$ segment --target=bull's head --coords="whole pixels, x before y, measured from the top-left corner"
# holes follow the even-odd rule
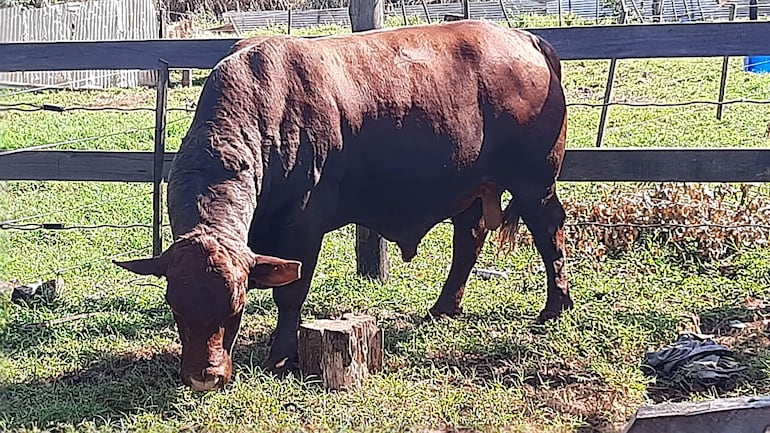
[[[166,300],[172,310],[182,344],[181,376],[184,383],[199,391],[205,391],[220,387],[230,381],[232,374],[232,351],[240,325],[245,303],[246,289],[278,287],[292,282],[300,278],[301,262],[254,254],[244,245],[237,247],[225,244],[211,235],[202,234],[178,240],[158,257],[113,263],[138,274],[145,275],[165,276],[167,283]]]

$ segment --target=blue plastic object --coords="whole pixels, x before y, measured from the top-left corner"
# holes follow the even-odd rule
[[[744,72],[763,73],[770,73],[770,56],[748,56],[744,58]]]

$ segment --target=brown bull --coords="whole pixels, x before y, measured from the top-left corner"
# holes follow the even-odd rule
[[[224,385],[232,376],[231,356],[249,288],[272,288],[278,311],[278,323],[266,368],[277,372],[296,365],[299,315],[307,294],[324,234],[351,223],[371,228],[399,246],[405,260],[412,260],[423,237],[436,223],[450,217],[454,228],[452,269],[430,314],[451,316],[459,312],[465,284],[489,231],[499,228],[503,237],[510,236],[521,216],[532,233],[547,273],[547,300],[539,319],[554,318],[571,305],[565,267],[563,224],[565,215],[554,188],[565,152],[566,114],[559,60],[549,44],[528,33],[476,20],[310,39],[288,37],[260,38],[240,43],[211,71],[201,95],[195,116],[172,167],[168,188],[168,207],[175,242],[158,257],[117,263],[136,273],[166,276],[168,300],[182,338],[182,381],[201,391]],[[499,200],[504,190],[514,198],[503,211]]]

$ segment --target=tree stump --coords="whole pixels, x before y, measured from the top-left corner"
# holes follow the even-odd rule
[[[300,325],[298,346],[300,371],[306,376],[314,375],[319,377],[324,387],[333,390],[350,390],[361,386],[367,377],[383,369],[384,343],[382,331],[377,327],[375,317],[348,313],[338,320],[323,319]]]

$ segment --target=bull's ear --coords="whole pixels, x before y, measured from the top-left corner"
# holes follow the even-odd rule
[[[153,275],[159,277],[164,276],[166,271],[166,261],[160,256],[156,257],[126,261],[117,261],[113,260],[113,263],[134,273],[142,275]]]
[[[301,262],[292,260],[281,259],[276,257],[260,255],[253,255],[253,258],[249,275],[249,282],[248,287],[251,289],[256,288],[263,289],[282,286],[295,281],[301,278]]]

